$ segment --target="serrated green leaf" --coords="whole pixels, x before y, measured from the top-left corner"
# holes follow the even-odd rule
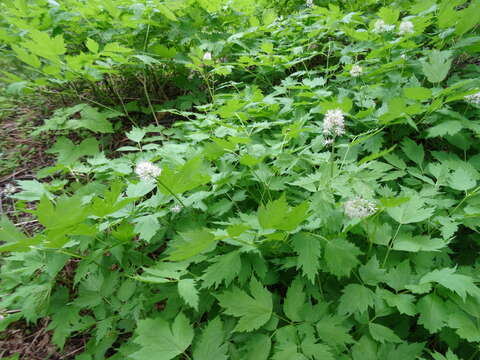
[[[480,289],[476,286],[472,277],[465,275],[461,274],[457,274],[455,268],[444,268],[442,269],[436,269],[430,272],[423,276],[420,280],[420,284],[424,284],[430,282],[437,283],[454,292],[459,295],[463,299],[465,299],[466,295],[471,295],[480,298]]]
[[[338,312],[343,315],[345,314],[360,313],[364,313],[369,307],[373,307],[375,298],[375,295],[372,290],[362,285],[358,284],[348,284],[342,291],[343,293],[339,301]]]
[[[205,229],[199,230],[194,230],[183,233],[180,234],[181,239],[177,239],[174,243],[174,250],[170,253],[169,260],[176,261],[180,261],[188,259],[210,249],[215,241],[215,236],[209,231]]]
[[[402,338],[401,340],[391,329],[382,325],[371,322],[370,322],[368,326],[372,338],[381,343],[390,342],[394,343],[398,343],[402,342]]]
[[[438,83],[446,78],[450,69],[452,62],[451,53],[448,51],[443,51],[433,50],[428,57],[428,61],[424,61],[422,64],[422,68],[424,73],[428,80],[432,83]]]
[[[242,263],[241,262],[240,251],[232,251],[226,254],[217,256],[211,260],[212,264],[205,271],[201,278],[203,282],[202,285],[203,288],[207,288],[213,286],[216,288],[223,283],[228,287],[233,280],[239,275],[241,268]]]
[[[179,313],[172,324],[161,318],[151,319],[147,319],[139,321],[136,331],[137,336],[133,341],[141,346],[140,350],[130,356],[136,360],[151,360],[156,358],[160,358],[166,360],[172,359],[178,355],[182,354],[189,346],[193,340],[194,334],[193,329],[185,315]]]
[[[172,192],[175,194],[183,193],[205,184],[210,181],[210,176],[207,172],[206,168],[204,165],[203,160],[199,155],[189,160],[182,166],[173,171],[168,168],[164,168],[159,178],[159,188],[162,193],[168,195]]]
[[[231,290],[226,291],[217,296],[220,306],[225,309],[225,313],[240,318],[235,328],[235,331],[244,332],[252,331],[259,328],[263,325],[270,319],[272,312],[272,296],[254,277],[250,282],[250,295],[236,287]]]
[[[203,330],[198,338],[193,348],[193,359],[198,360],[228,360],[227,350],[228,352],[228,346],[224,341],[225,335],[221,318],[217,317],[209,322]]]
[[[304,286],[300,278],[297,277],[291,284],[287,291],[287,293],[283,305],[283,310],[285,314],[290,320],[295,321],[301,321],[303,317],[302,318],[301,312],[305,304],[306,300],[306,295],[304,291]]]
[[[179,294],[184,301],[189,305],[196,310],[198,310],[199,300],[199,293],[196,287],[196,283],[194,279],[183,279],[179,280],[177,285]]]
[[[459,167],[450,175],[449,180],[449,186],[455,190],[464,191],[474,188],[476,186],[477,182],[470,171],[468,171],[463,167]]]
[[[352,270],[357,266],[359,262],[357,258],[362,252],[352,243],[340,238],[336,238],[325,243],[325,259],[329,273],[339,277],[349,276]]]
[[[449,311],[445,303],[441,298],[434,294],[428,294],[430,295],[423,296],[418,302],[416,306],[417,310],[420,315],[418,321],[420,325],[422,325],[432,334],[437,332],[444,326],[446,321],[448,318]]]
[[[297,260],[297,269],[301,268],[304,275],[313,283],[315,279],[315,277],[319,270],[320,264],[319,260],[321,255],[321,247],[319,239],[306,233],[299,233],[294,235],[292,239],[292,246],[296,254],[298,255]]]
[[[407,224],[419,222],[423,221],[431,217],[434,212],[434,208],[424,208],[424,203],[419,197],[415,197],[404,203],[396,207],[386,209],[387,213],[396,221],[401,224]]]

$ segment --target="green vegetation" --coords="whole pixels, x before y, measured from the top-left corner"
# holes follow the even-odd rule
[[[0,5],[0,34],[5,88],[0,99],[0,114],[22,95],[48,100],[57,104],[31,136],[53,139],[48,152],[56,163],[37,172],[35,179],[17,181],[19,189],[2,192],[15,206],[15,211],[32,215],[39,225],[29,234],[5,214],[0,221],[0,251],[4,253],[0,275],[0,331],[21,321],[32,326],[46,320],[53,345],[60,351],[78,336],[86,341],[70,358],[80,360],[157,360],[182,359],[205,360],[317,360],[476,359],[480,356],[479,220],[480,212],[480,71],[478,55],[480,51],[480,1],[444,0],[352,1],[182,0],[152,1],[128,0],[4,0]]]

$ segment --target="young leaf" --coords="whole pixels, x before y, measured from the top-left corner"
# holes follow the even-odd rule
[[[226,291],[222,294],[217,296],[221,307],[225,308],[225,313],[239,318],[239,321],[234,330],[241,332],[248,332],[259,328],[263,325],[270,319],[272,312],[272,296],[254,277],[250,282],[250,295],[236,287],[231,290]]]
[[[192,341],[194,336],[193,329],[185,315],[179,313],[172,324],[161,318],[140,320],[138,324],[136,332],[137,336],[133,341],[141,346],[140,350],[130,356],[136,360],[149,360],[159,358],[166,360],[172,359],[181,354],[188,348]]]

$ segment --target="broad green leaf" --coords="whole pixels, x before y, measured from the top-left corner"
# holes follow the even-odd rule
[[[303,354],[307,356],[316,360],[335,360],[335,358],[331,351],[330,346],[316,342],[314,338],[309,337],[301,342],[301,347]]]
[[[320,319],[320,321],[316,323],[316,328],[318,336],[322,341],[334,347],[338,346],[343,347],[348,344],[351,344],[355,342],[351,335],[349,334],[350,330],[350,327],[342,324],[342,318],[332,315]]]
[[[307,217],[307,212],[309,208],[309,205],[306,201],[291,209],[288,205],[284,194],[279,199],[260,206],[258,210],[258,217],[260,225],[265,229],[274,229],[287,231],[291,231],[298,227]]]
[[[371,322],[370,322],[368,326],[372,338],[381,343],[390,342],[395,343],[399,343],[403,341],[399,338],[394,332],[394,331],[389,328],[382,325]]]
[[[189,160],[182,166],[173,171],[168,168],[164,168],[159,178],[159,188],[162,193],[168,195],[172,192],[175,194],[180,194],[193,189],[210,181],[210,176],[208,173],[206,168],[203,163],[203,160],[199,155]]]
[[[422,87],[408,87],[410,88],[405,88],[403,89],[405,96],[411,99],[416,100],[425,100],[430,99],[432,95],[432,91],[430,89]]]
[[[321,255],[321,247],[319,239],[306,233],[299,233],[294,235],[292,239],[292,245],[293,249],[298,256],[297,259],[297,269],[301,268],[304,275],[314,284],[315,277],[319,270],[320,264],[319,260]]]
[[[449,182],[449,186],[455,190],[464,191],[471,189],[475,187],[477,182],[471,172],[466,170],[464,167],[459,167],[450,175]]]
[[[443,51],[433,50],[428,57],[428,61],[423,61],[422,66],[423,72],[427,78],[431,83],[438,83],[446,78],[450,69],[452,62],[451,53],[448,51]]]
[[[429,236],[425,235],[412,236],[412,235],[408,233],[404,233],[399,235],[393,244],[393,249],[399,251],[415,252],[424,251],[437,251],[447,246],[447,245],[442,239],[438,238],[430,238]]]
[[[190,346],[194,336],[194,331],[185,315],[180,312],[172,323],[161,318],[140,320],[136,330],[137,335],[133,341],[142,347],[140,350],[131,355],[134,360],[150,360],[158,358],[166,360],[172,359],[181,354]]]
[[[336,238],[325,243],[325,259],[327,266],[329,272],[338,277],[344,277],[349,276],[352,270],[357,266],[359,262],[357,258],[362,252],[352,243],[346,240],[340,238]]]
[[[420,284],[431,283],[429,282],[437,283],[454,292],[459,295],[463,299],[465,299],[467,294],[475,297],[480,298],[480,289],[476,286],[472,277],[465,275],[461,274],[457,274],[455,268],[444,268],[442,269],[436,269],[430,272],[423,276],[420,280]]]
[[[452,328],[456,329],[456,333],[462,338],[468,341],[473,342],[480,342],[480,329],[478,325],[477,319],[471,317],[465,313],[458,309],[454,312],[451,312],[448,317],[448,325]]]
[[[228,290],[217,296],[220,306],[225,309],[225,314],[240,318],[234,330],[241,332],[248,332],[259,328],[263,325],[270,319],[272,312],[272,296],[254,277],[250,282],[250,295],[236,287],[234,287],[230,290]]]
[[[209,322],[203,330],[195,343],[193,350],[193,359],[198,360],[228,360],[227,350],[228,352],[228,345],[224,341],[225,335],[221,318],[217,317]]]
[[[287,291],[286,297],[285,297],[283,305],[283,310],[285,314],[290,320],[295,321],[300,321],[304,318],[302,317],[301,312],[306,302],[306,295],[304,291],[304,287],[301,280],[298,276],[291,284]]]
[[[201,278],[202,280],[202,287],[207,288],[212,286],[216,288],[223,283],[227,286],[239,275],[242,263],[241,262],[240,251],[232,251],[226,254],[217,256],[211,260],[212,264],[206,268]]]
[[[449,310],[446,305],[446,304],[441,298],[434,294],[429,294],[422,297],[418,302],[416,306],[417,310],[420,315],[418,321],[419,324],[424,326],[429,332],[433,334],[438,332],[445,324],[448,318],[449,314]]]
[[[258,334],[258,333],[251,337],[250,337],[245,347],[247,351],[245,355],[243,355],[242,359],[249,360],[265,360],[269,359],[269,355],[271,350],[271,340],[269,335],[263,334]]]
[[[138,218],[134,220],[135,224],[135,232],[139,234],[140,239],[145,240],[143,241],[149,242],[153,237],[160,229],[160,224],[158,220],[158,216],[154,214],[146,215]]]
[[[388,305],[392,307],[396,307],[401,314],[405,314],[410,316],[414,316],[417,312],[414,304],[415,298],[413,295],[407,294],[395,294],[387,290],[379,289],[378,294],[385,300]]]
[[[405,154],[410,160],[414,161],[417,165],[421,166],[423,162],[424,158],[424,150],[422,145],[421,144],[417,144],[412,140],[409,138],[405,138],[402,143],[402,149]]]
[[[384,281],[385,275],[385,270],[380,268],[379,262],[376,256],[374,256],[366,263],[368,264],[362,265],[359,269],[359,274],[362,280],[366,284],[371,285],[375,285],[380,282]]]
[[[369,307],[373,307],[375,299],[375,295],[372,290],[362,285],[358,284],[348,284],[342,291],[343,293],[339,300],[338,312],[342,315],[346,314],[359,313],[364,313]]]
[[[2,215],[0,219],[0,241],[9,243],[14,242],[19,242],[27,239],[27,236],[22,232],[9,220],[7,216]]]
[[[196,287],[196,283],[194,279],[183,279],[178,282],[178,291],[182,299],[189,305],[196,310],[198,310],[199,302],[199,296],[198,291]]]
[[[424,203],[419,197],[415,197],[404,203],[396,207],[388,208],[386,210],[388,214],[396,221],[401,224],[407,224],[419,222],[423,221],[431,217],[434,212],[434,208],[424,208]]]
[[[45,152],[58,154],[57,163],[68,166],[71,165],[79,159],[84,156],[91,156],[97,154],[99,151],[98,147],[99,145],[98,141],[92,137],[85,139],[79,144],[74,144],[70,139],[63,137],[59,137],[53,147]]]
[[[181,239],[176,239],[173,245],[174,247],[173,251],[169,254],[169,259],[173,261],[180,261],[188,259],[210,249],[215,241],[215,236],[209,231],[205,229],[200,230],[194,230],[183,233],[180,234]]]
[[[427,130],[427,138],[436,137],[442,137],[448,135],[454,135],[458,133],[459,131],[463,129],[463,125],[460,121],[452,120],[448,120],[450,121],[445,121],[428,129]]]

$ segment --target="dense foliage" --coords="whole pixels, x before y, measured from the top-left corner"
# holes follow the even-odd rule
[[[8,94],[40,93],[66,100],[37,131],[56,135],[56,144],[48,151],[56,157],[56,165],[40,170],[36,180],[18,181],[19,191],[10,195],[18,209],[32,213],[41,225],[39,232],[27,236],[5,216],[0,221],[0,251],[6,252],[1,270],[1,329],[22,318],[31,323],[48,316],[55,346],[62,348],[68,339],[82,333],[90,338],[85,348],[75,359],[147,360],[189,359],[316,360],[477,359],[480,353],[480,294],[477,252],[480,248],[480,145],[479,23],[480,1],[442,0],[272,2],[247,0],[172,0],[166,1],[104,0],[4,0],[0,6],[2,54],[9,63],[3,72]],[[114,138],[126,131],[121,146]]]

